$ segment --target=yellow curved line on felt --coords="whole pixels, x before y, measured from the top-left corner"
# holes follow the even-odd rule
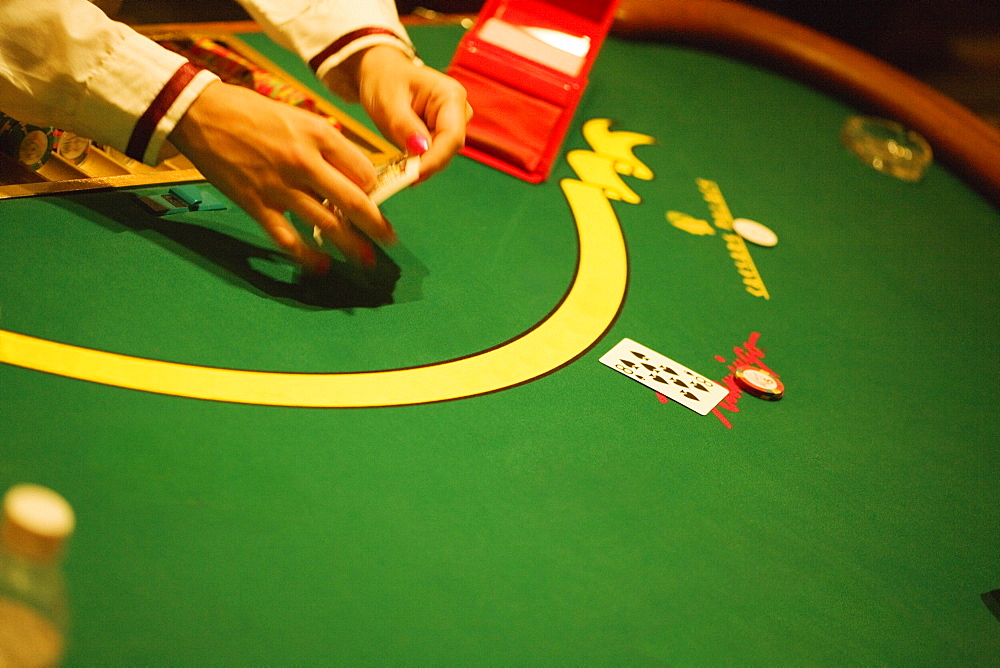
[[[147,359],[84,348],[0,330],[0,362],[78,379],[149,392],[236,403],[308,407],[371,407],[429,403],[479,395],[524,383],[570,362],[596,342],[614,321],[625,295],[627,280],[627,257],[619,222],[602,188],[569,178],[561,182],[576,223],[579,239],[579,259],[575,279],[560,305],[533,329],[499,347],[462,358],[428,366],[371,372],[322,374],[249,371],[197,366]]]

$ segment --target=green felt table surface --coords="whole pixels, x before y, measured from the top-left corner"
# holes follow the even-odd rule
[[[805,86],[755,67],[691,49],[607,40],[562,150],[587,149],[581,124],[597,117],[658,140],[635,153],[655,173],[652,181],[624,178],[643,201],[613,203],[628,248],[628,295],[608,332],[572,362],[525,384],[467,399],[387,408],[322,409],[248,405],[152,394],[0,364],[0,487],[31,480],[62,492],[79,516],[65,562],[73,613],[68,664],[720,664],[990,664],[1000,656],[1000,627],[979,596],[1000,586],[1000,460],[994,410],[998,394],[1000,213],[937,163],[920,183],[903,183],[870,169],[839,143],[839,127],[855,110]],[[382,370],[433,364],[499,346],[531,329],[558,306],[577,270],[577,230],[558,181],[576,176],[563,158],[545,184],[531,185],[461,157],[446,172],[391,199],[382,207],[401,235],[370,275],[340,266],[327,281],[303,282],[240,209],[153,218],[124,190],[0,201],[0,330],[145,358],[224,368],[317,373]],[[769,403],[744,394],[735,407],[702,417],[601,365],[597,358],[627,336],[720,381],[743,344],[755,338],[786,386],[784,399]],[[780,236],[775,248],[749,248],[770,299],[749,295],[720,235],[693,235],[667,222],[668,210],[712,221],[697,179],[715,181],[734,215],[764,222]],[[422,58],[445,68],[463,31],[439,26],[410,29]],[[309,70],[258,33],[240,37],[304,82]]]

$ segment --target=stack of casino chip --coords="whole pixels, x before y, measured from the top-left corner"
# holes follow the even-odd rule
[[[51,127],[41,127],[25,124],[15,119],[0,113],[0,152],[12,157],[28,168],[34,170],[38,170],[48,161],[52,154],[55,141],[55,129]]]
[[[743,366],[737,368],[734,373],[734,377],[738,386],[749,394],[758,398],[770,401],[776,401],[782,399],[784,392],[784,384],[773,374],[756,366]]]
[[[92,141],[68,131],[56,130],[54,150],[58,155],[74,165],[80,165],[84,163],[90,154]]]

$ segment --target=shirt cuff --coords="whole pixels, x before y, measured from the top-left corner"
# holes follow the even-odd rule
[[[217,75],[187,63],[177,71],[134,127],[126,155],[150,165],[156,165],[164,143],[176,125],[191,105],[209,84],[219,80]]]
[[[82,98],[79,103],[70,107],[72,111],[67,128],[122,151],[131,158],[154,165],[166,136],[204,87],[218,78],[213,73],[201,70],[179,55],[119,24],[112,24],[114,37],[108,39],[107,54],[89,74]]]
[[[387,45],[398,49],[412,59],[416,59],[416,53],[409,40],[386,28],[378,27],[366,27],[347,33],[329,45],[309,60],[310,67],[315,71],[318,78],[322,81],[336,94],[348,102],[357,102],[356,82],[346,75],[339,66],[354,54],[377,45]]]

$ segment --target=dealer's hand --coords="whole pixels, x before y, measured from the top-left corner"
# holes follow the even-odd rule
[[[383,135],[398,147],[412,153],[421,153],[421,180],[445,168],[452,158],[464,145],[467,121],[471,119],[472,111],[466,100],[466,90],[454,79],[429,67],[419,65],[397,48],[379,44],[350,57],[343,65],[357,84],[358,98],[364,109]]]
[[[376,261],[371,244],[320,202],[324,199],[337,206],[359,229],[380,242],[391,243],[396,240],[395,231],[366,193],[375,183],[375,169],[367,157],[322,117],[269,99],[248,89],[216,81],[205,89],[174,128],[169,139],[213,185],[256,220],[277,245],[309,269],[323,274],[329,268],[329,257],[307,245],[283,214],[293,212],[308,224],[317,226],[347,257],[371,266]]]

